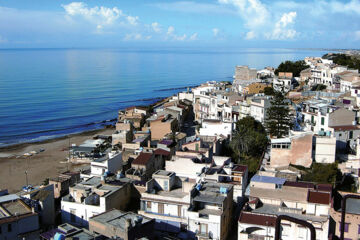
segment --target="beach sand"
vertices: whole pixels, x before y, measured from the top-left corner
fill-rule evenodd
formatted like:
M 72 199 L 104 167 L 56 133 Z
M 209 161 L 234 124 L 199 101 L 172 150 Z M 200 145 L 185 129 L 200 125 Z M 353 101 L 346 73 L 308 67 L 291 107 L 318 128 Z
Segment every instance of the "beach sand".
M 0 149 L 0 189 L 7 189 L 11 192 L 16 192 L 26 185 L 26 178 L 25 171 L 28 171 L 28 183 L 34 186 L 42 183 L 47 178 L 57 177 L 59 173 L 67 170 L 67 168 L 70 170 L 78 169 L 85 166 L 74 165 L 65 163 L 68 156 L 69 140 L 72 145 L 74 143 L 78 145 L 87 139 L 99 134 L 108 135 L 112 134 L 114 132 L 114 128 L 106 128 L 108 129 L 103 129 L 76 134 L 56 139 L 48 140 L 43 142 L 22 144 Z M 28 153 L 32 151 L 39 151 L 41 148 L 46 150 L 28 157 L 23 156 L 24 153 Z

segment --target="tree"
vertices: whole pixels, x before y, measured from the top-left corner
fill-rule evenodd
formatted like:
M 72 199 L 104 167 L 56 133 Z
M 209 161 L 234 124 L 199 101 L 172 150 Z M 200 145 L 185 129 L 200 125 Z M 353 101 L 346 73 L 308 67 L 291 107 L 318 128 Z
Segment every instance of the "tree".
M 303 175 L 302 180 L 305 181 L 313 182 L 318 183 L 329 183 L 334 185 L 337 180 L 341 179 L 341 174 L 339 170 L 338 169 L 338 165 L 335 161 L 335 163 L 329 164 L 313 163 L 313 164 L 310 171 Z
M 298 61 L 294 61 L 296 62 L 288 61 L 282 62 L 275 71 L 275 74 L 277 74 L 280 72 L 291 72 L 293 73 L 293 77 L 299 77 L 302 70 L 309 68 L 309 66 L 302 60 Z
M 232 139 L 230 143 L 230 147 L 232 151 L 232 156 L 234 159 L 238 159 L 238 162 L 249 166 L 249 172 L 256 171 L 261 156 L 268 143 L 268 138 L 264 126 L 260 122 L 256 121 L 253 117 L 248 116 L 241 119 L 236 123 L 236 128 L 233 135 Z
M 275 92 L 273 88 L 271 87 L 265 87 L 264 90 L 264 94 L 267 95 L 275 95 Z
M 286 136 L 293 125 L 293 120 L 289 110 L 288 104 L 285 101 L 285 99 L 283 95 L 279 92 L 277 92 L 271 102 L 271 105 L 267 111 L 267 118 L 265 122 L 265 125 L 270 135 L 279 138 Z
M 318 84 L 314 85 L 311 89 L 311 91 L 321 91 L 327 88 L 327 86 L 322 84 Z

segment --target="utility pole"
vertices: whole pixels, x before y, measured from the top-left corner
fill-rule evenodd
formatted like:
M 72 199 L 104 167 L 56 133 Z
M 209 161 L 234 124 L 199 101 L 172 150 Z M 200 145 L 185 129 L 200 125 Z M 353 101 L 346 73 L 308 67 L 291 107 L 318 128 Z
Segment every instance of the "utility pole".
M 27 170 L 25 170 L 26 180 L 26 188 L 28 185 L 28 174 Z

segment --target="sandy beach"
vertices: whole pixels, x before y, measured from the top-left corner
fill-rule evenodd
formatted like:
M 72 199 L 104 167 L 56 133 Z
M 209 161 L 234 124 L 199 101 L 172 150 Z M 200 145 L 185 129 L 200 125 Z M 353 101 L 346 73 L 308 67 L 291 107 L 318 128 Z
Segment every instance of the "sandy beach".
M 58 173 L 68 170 L 78 169 L 85 166 L 74 166 L 65 162 L 68 155 L 69 141 L 78 145 L 87 139 L 99 134 L 108 135 L 113 133 L 114 128 L 108 128 L 71 135 L 57 139 L 48 140 L 43 142 L 21 144 L 0 149 L 0 189 L 7 189 L 11 192 L 15 192 L 21 189 L 26 183 L 25 171 L 27 171 L 29 184 L 34 185 L 40 184 L 47 178 L 57 177 Z M 26 153 L 33 151 L 39 151 L 40 149 L 44 149 L 44 151 L 27 157 L 23 156 Z

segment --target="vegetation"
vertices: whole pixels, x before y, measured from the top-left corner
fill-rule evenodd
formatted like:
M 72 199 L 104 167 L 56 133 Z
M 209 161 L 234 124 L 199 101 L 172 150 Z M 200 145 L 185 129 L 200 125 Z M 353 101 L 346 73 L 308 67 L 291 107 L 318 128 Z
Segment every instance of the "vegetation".
M 288 61 L 282 62 L 275 71 L 275 73 L 277 76 L 279 72 L 291 72 L 293 73 L 293 77 L 299 77 L 301 71 L 309 67 L 310 66 L 306 65 L 305 61 L 301 60 L 299 61 L 294 61 L 296 62 Z
M 335 161 L 335 163 L 329 164 L 313 163 L 311 169 L 305 171 L 307 172 L 307 173 L 303 175 L 301 180 L 303 181 L 307 181 L 317 183 L 328 183 L 333 185 L 339 180 L 341 180 L 341 173 L 338 169 L 338 165 Z
M 262 154 L 268 143 L 268 138 L 264 126 L 260 122 L 256 121 L 253 117 L 248 116 L 236 122 L 236 128 L 234 132 L 233 137 L 229 145 L 229 150 L 231 155 L 233 159 L 237 159 L 237 163 L 243 164 L 248 166 L 250 172 L 252 173 L 256 172 L 260 162 Z
M 328 87 L 325 85 L 321 84 L 318 84 L 314 85 L 311 89 L 311 91 L 321 91 L 326 89 Z
M 353 56 L 348 55 L 339 53 L 340 54 L 325 54 L 323 57 L 323 58 L 333 60 L 334 63 L 337 64 L 349 67 L 349 68 L 356 69 L 360 70 L 360 59 Z
M 275 90 L 271 87 L 265 87 L 264 90 L 264 94 L 267 95 L 275 95 Z
M 279 92 L 277 92 L 271 102 L 271 106 L 267 111 L 267 118 L 265 122 L 265 125 L 268 131 L 271 136 L 275 136 L 279 138 L 286 136 L 293 125 L 293 121 L 291 116 L 290 113 L 288 105 L 285 101 L 285 99 L 283 95 Z

